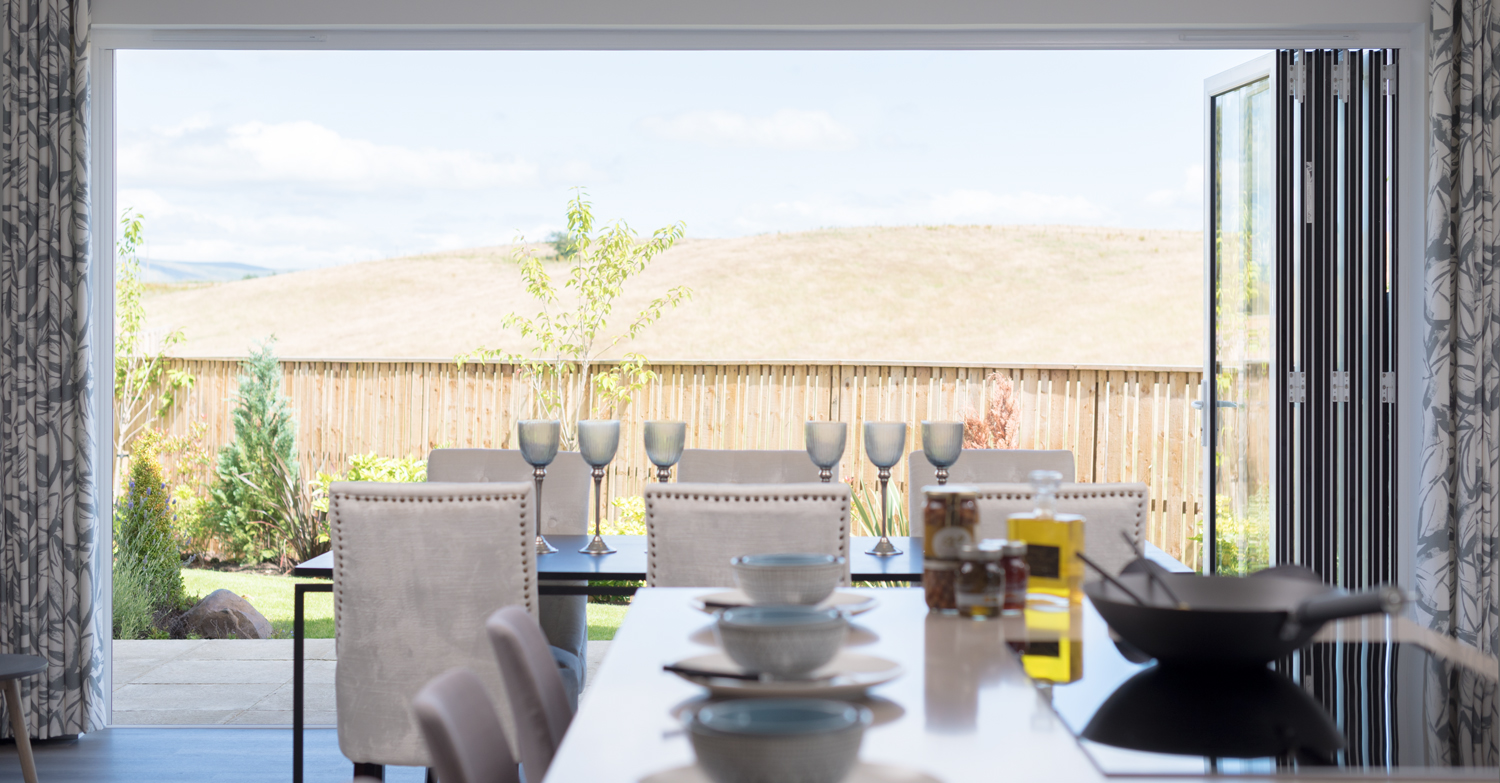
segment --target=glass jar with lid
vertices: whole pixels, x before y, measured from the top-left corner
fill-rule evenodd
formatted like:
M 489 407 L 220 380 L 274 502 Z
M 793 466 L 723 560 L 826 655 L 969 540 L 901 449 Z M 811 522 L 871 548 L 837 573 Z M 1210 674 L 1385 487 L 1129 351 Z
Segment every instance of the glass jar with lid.
M 1005 596 L 1006 576 L 1002 561 L 1004 542 L 999 540 L 986 540 L 964 546 L 959 551 L 960 563 L 956 580 L 955 601 L 959 614 L 972 618 L 979 619 L 998 617 L 1003 609 Z

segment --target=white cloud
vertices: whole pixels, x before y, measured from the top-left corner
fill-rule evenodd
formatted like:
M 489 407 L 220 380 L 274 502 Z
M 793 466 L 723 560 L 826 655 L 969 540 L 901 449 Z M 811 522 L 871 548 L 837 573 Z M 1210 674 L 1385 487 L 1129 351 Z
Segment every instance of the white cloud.
M 1195 163 L 1184 170 L 1180 185 L 1176 188 L 1157 190 L 1146 195 L 1146 203 L 1152 206 L 1168 208 L 1201 208 L 1204 183 L 1204 167 Z
M 327 189 L 367 191 L 388 188 L 434 188 L 467 190 L 526 185 L 536 180 L 539 166 L 525 159 L 497 160 L 489 154 L 465 149 L 442 149 L 382 144 L 363 139 L 349 138 L 321 125 L 303 120 L 279 123 L 248 122 L 225 128 L 192 124 L 159 130 L 121 145 L 117 161 L 123 176 L 158 182 L 217 185 L 242 182 L 268 182 L 308 184 Z
M 727 111 L 691 111 L 667 117 L 647 117 L 640 122 L 643 129 L 662 138 L 719 147 L 742 147 L 787 150 L 846 150 L 855 147 L 859 140 L 855 133 L 837 121 L 827 112 L 790 109 L 781 109 L 767 116 L 753 116 Z

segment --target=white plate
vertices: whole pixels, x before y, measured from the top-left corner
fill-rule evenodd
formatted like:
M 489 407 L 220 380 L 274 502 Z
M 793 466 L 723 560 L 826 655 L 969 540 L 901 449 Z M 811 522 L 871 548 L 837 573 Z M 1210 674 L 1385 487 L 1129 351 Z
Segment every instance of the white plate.
M 816 606 L 820 608 L 833 608 L 849 615 L 857 615 L 873 609 L 879 603 L 873 596 L 836 590 L 830 597 Z M 747 596 L 738 589 L 694 596 L 692 606 L 700 611 L 711 614 L 726 608 L 753 605 Z
M 849 627 L 849 632 L 844 643 L 845 647 L 863 646 L 875 643 L 879 640 L 879 636 L 873 631 L 863 626 L 851 623 Z M 714 647 L 719 647 L 720 643 L 715 632 L 715 626 L 711 624 L 699 629 L 688 637 L 689 641 L 705 646 Z
M 895 662 L 880 657 L 851 652 L 845 649 L 826 665 L 810 674 L 808 680 L 782 680 L 760 681 L 678 674 L 683 679 L 706 688 L 715 696 L 804 696 L 830 698 L 859 698 L 869 688 L 895 679 L 903 673 L 902 667 Z M 722 651 L 680 660 L 673 665 L 686 668 L 744 674 L 745 669 L 736 664 Z
M 937 778 L 919 771 L 893 765 L 867 762 L 858 762 L 843 783 L 942 783 Z M 712 783 L 711 779 L 695 764 L 655 773 L 641 779 L 640 783 Z

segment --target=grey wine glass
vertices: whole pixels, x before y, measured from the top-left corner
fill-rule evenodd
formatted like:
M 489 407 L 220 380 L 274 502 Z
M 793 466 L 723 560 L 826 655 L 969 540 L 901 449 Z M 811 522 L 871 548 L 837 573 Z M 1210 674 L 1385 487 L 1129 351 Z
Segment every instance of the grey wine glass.
M 939 485 L 946 485 L 949 475 L 949 468 L 961 457 L 964 433 L 964 421 L 921 421 L 922 448 L 927 459 L 934 467 L 936 480 Z
M 578 422 L 578 442 L 580 454 L 591 467 L 594 484 L 594 536 L 588 545 L 579 551 L 584 554 L 597 555 L 611 554 L 615 552 L 601 537 L 600 528 L 602 520 L 601 507 L 601 483 L 608 465 L 616 455 L 620 437 L 620 422 L 616 420 L 583 420 Z
M 832 471 L 840 462 L 845 451 L 847 438 L 847 424 L 843 422 L 820 422 L 810 421 L 805 423 L 805 441 L 806 449 L 811 460 L 820 470 L 820 477 L 823 483 L 830 483 L 832 479 Z
M 547 541 L 542 533 L 543 520 L 542 487 L 548 466 L 556 457 L 561 442 L 561 422 L 557 420 L 523 420 L 518 422 L 518 446 L 524 459 L 532 466 L 535 485 L 536 527 L 536 554 L 547 554 L 557 552 L 556 548 Z
M 888 535 L 889 515 L 887 488 L 891 468 L 899 462 L 904 452 L 907 425 L 903 422 L 866 422 L 863 427 L 867 458 L 877 467 L 881 493 L 881 535 L 876 545 L 866 553 L 877 556 L 891 556 L 903 553 L 891 541 Z
M 644 426 L 644 440 L 648 457 L 656 468 L 658 481 L 665 483 L 670 480 L 671 469 L 680 459 L 685 445 L 686 423 L 681 421 L 659 420 L 646 422 Z

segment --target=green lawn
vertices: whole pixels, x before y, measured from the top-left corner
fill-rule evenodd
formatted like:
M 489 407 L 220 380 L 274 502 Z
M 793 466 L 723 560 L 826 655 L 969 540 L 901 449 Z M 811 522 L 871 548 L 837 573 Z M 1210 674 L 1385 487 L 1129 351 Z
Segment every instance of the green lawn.
M 246 599 L 272 623 L 276 638 L 291 638 L 293 617 L 293 585 L 298 582 L 315 583 L 328 581 L 323 580 L 216 571 L 204 569 L 182 569 L 184 583 L 189 596 L 201 597 L 217 589 L 227 589 Z M 305 596 L 306 638 L 332 638 L 334 629 L 332 593 L 310 593 Z M 588 639 L 605 641 L 613 639 L 628 607 L 621 605 L 588 603 Z

